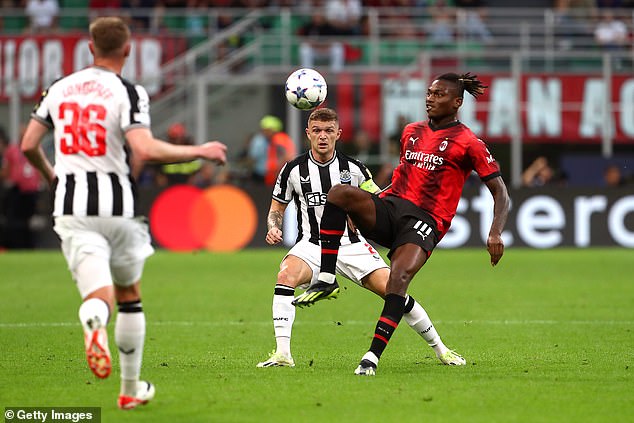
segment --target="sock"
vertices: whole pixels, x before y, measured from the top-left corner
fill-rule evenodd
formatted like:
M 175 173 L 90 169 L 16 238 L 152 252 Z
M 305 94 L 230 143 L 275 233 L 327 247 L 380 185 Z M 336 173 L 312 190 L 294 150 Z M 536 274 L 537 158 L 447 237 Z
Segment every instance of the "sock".
M 137 383 L 139 379 L 141 367 L 144 343 L 146 322 L 142 307 L 141 300 L 121 303 L 118 304 L 118 312 L 115 327 L 115 341 L 119 350 L 119 354 L 121 374 L 121 395 L 134 396 L 137 389 Z
M 324 211 L 322 216 L 320 232 L 321 248 L 321 267 L 318 279 L 329 283 L 334 283 L 335 277 L 336 265 L 341 238 L 345 230 L 346 224 L 346 214 L 341 208 L 327 201 L 324 207 Z
M 428 344 L 434 350 L 437 355 L 442 354 L 447 351 L 447 348 L 442 341 L 424 308 L 412 297 L 408 295 L 406 298 L 405 311 L 403 317 L 411 328 L 419 334 Z
M 374 337 L 371 343 L 369 353 L 373 353 L 376 358 L 377 364 L 393 333 L 396 329 L 403 315 L 405 304 L 405 298 L 399 295 L 393 294 L 389 294 L 385 296 L 385 303 L 380 317 L 376 325 Z
M 82 303 L 79 309 L 79 318 L 85 332 L 90 332 L 101 327 L 105 327 L 108 323 L 110 312 L 108 305 L 104 300 L 96 298 L 90 298 Z
M 290 345 L 292 326 L 294 322 L 296 310 L 292 303 L 294 296 L 294 288 L 280 284 L 276 284 L 273 297 L 272 312 L 274 328 L 276 340 L 276 352 L 290 356 L 291 354 Z

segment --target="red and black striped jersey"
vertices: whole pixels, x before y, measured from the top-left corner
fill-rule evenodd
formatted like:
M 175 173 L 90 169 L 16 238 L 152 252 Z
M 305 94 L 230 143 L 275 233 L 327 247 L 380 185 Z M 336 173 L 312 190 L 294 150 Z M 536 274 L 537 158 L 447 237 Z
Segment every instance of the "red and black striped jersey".
M 401 136 L 400 162 L 393 174 L 391 187 L 380 196 L 390 195 L 409 200 L 432 216 L 442 237 L 448 230 L 456 211 L 465 182 L 471 172 L 475 171 L 484 182 L 500 175 L 499 166 L 483 141 L 476 137 L 470 129 L 460 122 L 456 121 L 444 127 L 434 128 L 427 122 L 417 122 L 408 124 L 404 129 Z

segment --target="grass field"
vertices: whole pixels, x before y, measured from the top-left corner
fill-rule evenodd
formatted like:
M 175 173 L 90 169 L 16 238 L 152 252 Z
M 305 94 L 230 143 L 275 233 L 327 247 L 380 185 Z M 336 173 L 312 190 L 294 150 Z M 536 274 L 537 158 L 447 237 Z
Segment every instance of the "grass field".
M 276 270 L 285 249 L 268 249 L 229 254 L 179 254 L 159 252 L 148 261 L 144 279 L 143 302 L 148 322 L 143 376 L 157 385 L 157 397 L 148 406 L 126 412 L 117 410 L 118 370 L 107 380 L 95 380 L 85 364 L 81 331 L 76 316 L 80 300 L 60 252 L 0 253 L 0 406 L 101 406 L 103 422 L 488 422 L 632 422 L 634 414 L 634 252 L 624 249 L 551 250 L 543 251 L 509 249 L 498 267 L 491 269 L 485 249 L 438 250 L 409 289 L 429 312 L 446 344 L 464 355 L 469 365 L 459 368 L 439 365 L 430 348 L 403 321 L 386 351 L 375 378 L 353 376 L 353 371 L 368 346 L 383 303 L 376 297 L 346 281 L 341 298 L 298 311 L 292 344 L 296 368 L 256 369 L 255 364 L 265 358 L 274 346 L 270 309 Z

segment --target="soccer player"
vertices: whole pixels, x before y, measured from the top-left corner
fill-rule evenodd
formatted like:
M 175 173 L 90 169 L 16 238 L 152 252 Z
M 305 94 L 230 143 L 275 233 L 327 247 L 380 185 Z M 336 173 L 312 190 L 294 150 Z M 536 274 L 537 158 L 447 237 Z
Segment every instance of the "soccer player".
M 487 241 L 491 265 L 496 266 L 503 254 L 504 246 L 501 234 L 507 218 L 510 200 L 497 163 L 483 141 L 477 138 L 472 131 L 457 119 L 457 113 L 463 102 L 464 90 L 476 97 L 484 92 L 485 86 L 474 75 L 447 73 L 436 78 L 427 90 L 426 103 L 428 121 L 408 124 L 402 132 L 400 162 L 394 172 L 391 187 L 378 197 L 354 186 L 343 184 L 333 186 L 328 194 L 321 222 L 321 270 L 317 280 L 306 292 L 294 299 L 293 304 L 300 306 L 308 305 L 330 296 L 338 287 L 335 276 L 338 255 L 348 215 L 364 236 L 390 249 L 391 270 L 387 285 L 384 306 L 375 329 L 375 334 L 369 349 L 354 372 L 359 375 L 374 375 L 380 358 L 403 315 L 407 302 L 407 289 L 412 279 L 427 261 L 434 248 L 446 233 L 456 212 L 462 189 L 469 174 L 475 170 L 492 194 L 494 202 L 492 222 Z
M 107 378 L 111 371 L 111 356 L 109 351 L 106 328 L 116 300 L 118 308 L 114 331 L 116 344 L 120 353 L 121 386 L 117 405 L 123 409 L 132 409 L 153 399 L 155 389 L 151 383 L 139 380 L 145 334 L 145 321 L 140 294 L 140 280 L 145 260 L 153 253 L 146 221 L 136 211 L 136 186 L 130 174 L 129 149 L 138 161 L 182 162 L 200 158 L 224 164 L 226 160 L 226 145 L 216 141 L 195 145 L 174 145 L 154 138 L 150 128 L 149 99 L 145 89 L 122 78 L 120 74 L 131 49 L 129 28 L 120 18 L 104 17 L 91 22 L 89 47 L 94 59 L 93 66 L 76 72 L 53 83 L 35 107 L 21 143 L 22 152 L 52 186 L 54 193 L 53 214 L 63 253 L 83 301 L 79 309 L 79 317 L 84 333 L 86 355 L 90 369 L 99 378 Z M 49 128 L 54 132 L 55 158 L 54 168 L 44 154 L 40 144 Z
M 295 288 L 316 281 L 320 263 L 319 226 L 327 193 L 330 188 L 339 184 L 360 187 L 366 191 L 375 192 L 379 190 L 366 167 L 358 161 L 337 152 L 335 145 L 341 134 L 337 113 L 328 107 L 314 110 L 309 117 L 306 133 L 310 143 L 310 150 L 287 163 L 281 170 L 276 183 L 267 220 L 268 231 L 266 237 L 267 243 L 274 245 L 282 242 L 282 224 L 284 212 L 290 202 L 294 201 L 297 208 L 298 232 L 297 242 L 282 260 L 274 291 L 272 311 L 276 343 L 276 349 L 267 360 L 259 363 L 257 367 L 294 366 L 290 345 L 292 327 L 295 317 L 295 308 L 292 304 Z M 344 225 L 341 252 L 336 262 L 337 273 L 383 297 L 389 274 L 389 268 L 382 258 L 364 238 L 352 227 Z M 404 317 L 411 327 L 424 338 L 433 349 L 441 362 L 450 365 L 465 365 L 464 358 L 445 346 L 423 307 L 408 295 L 404 305 Z M 338 288 L 329 295 L 334 298 L 339 292 Z

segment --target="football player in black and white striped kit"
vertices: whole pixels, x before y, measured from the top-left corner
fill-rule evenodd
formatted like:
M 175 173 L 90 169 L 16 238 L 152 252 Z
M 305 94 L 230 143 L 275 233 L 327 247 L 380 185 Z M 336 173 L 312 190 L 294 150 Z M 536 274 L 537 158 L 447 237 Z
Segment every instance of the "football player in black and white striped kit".
M 195 145 L 174 145 L 154 138 L 150 129 L 149 98 L 144 88 L 126 81 L 120 75 L 131 48 L 129 28 L 120 18 L 103 17 L 91 22 L 89 47 L 94 59 L 93 65 L 60 79 L 52 84 L 35 107 L 21 143 L 24 154 L 52 186 L 54 193 L 54 228 L 61 240 L 62 250 L 83 301 L 79 309 L 79 318 L 83 327 L 87 360 L 90 368 L 97 377 L 104 378 L 111 373 L 111 356 L 109 351 L 106 328 L 116 300 L 118 311 L 115 324 L 115 342 L 120 352 L 121 388 L 117 403 L 121 409 L 132 409 L 153 399 L 155 389 L 151 383 L 139 380 L 145 334 L 145 318 L 142 307 L 139 286 L 145 260 L 153 253 L 147 226 L 143 218 L 137 215 L 135 200 L 135 184 L 130 170 L 131 153 L 135 160 L 158 162 L 181 162 L 201 158 L 224 164 L 226 160 L 226 145 L 216 141 Z M 55 161 L 54 168 L 44 154 L 40 144 L 44 136 L 51 128 L 54 135 Z
M 379 188 L 373 181 L 370 172 L 362 163 L 336 151 L 335 146 L 341 134 L 337 113 L 330 108 L 319 108 L 310 114 L 306 131 L 310 144 L 310 150 L 289 162 L 280 170 L 273 192 L 267 223 L 268 229 L 266 240 L 268 244 L 275 245 L 282 241 L 283 214 L 291 200 L 297 208 L 298 232 L 297 241 L 281 262 L 274 290 L 272 309 L 276 348 L 265 361 L 258 363 L 256 367 L 294 367 L 294 362 L 291 353 L 290 340 L 296 309 L 292 304 L 296 287 L 305 288 L 317 280 L 320 267 L 321 251 L 319 241 L 320 223 L 327 194 L 332 186 L 338 184 L 349 184 L 360 187 L 370 192 L 378 192 Z M 389 267 L 372 246 L 352 227 L 348 225 L 342 238 L 337 264 L 337 273 L 383 297 L 389 275 Z M 420 334 L 444 364 L 453 365 L 464 365 L 466 360 L 445 346 L 423 307 L 408 295 L 405 318 L 414 331 Z M 338 294 L 338 290 L 332 293 L 332 299 Z

